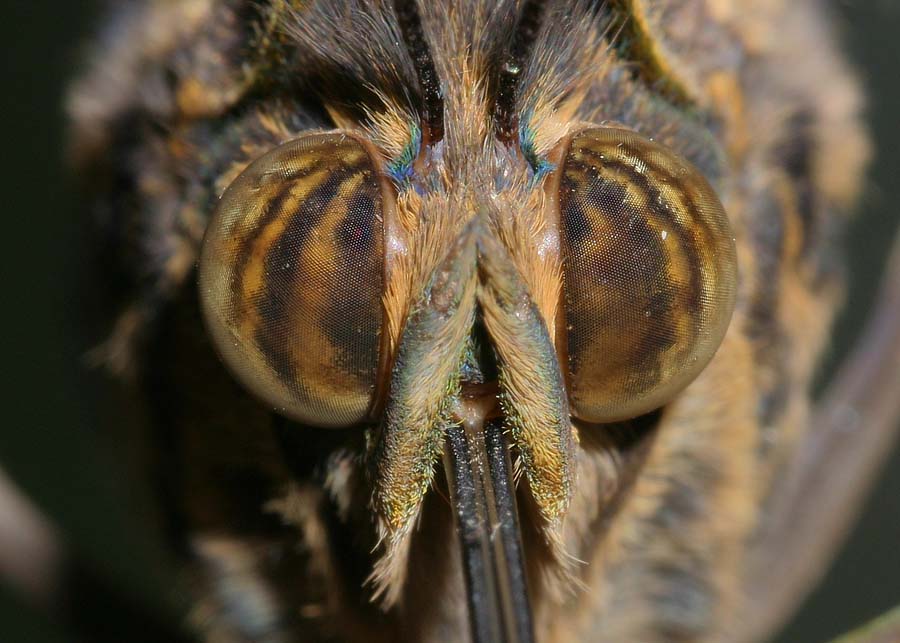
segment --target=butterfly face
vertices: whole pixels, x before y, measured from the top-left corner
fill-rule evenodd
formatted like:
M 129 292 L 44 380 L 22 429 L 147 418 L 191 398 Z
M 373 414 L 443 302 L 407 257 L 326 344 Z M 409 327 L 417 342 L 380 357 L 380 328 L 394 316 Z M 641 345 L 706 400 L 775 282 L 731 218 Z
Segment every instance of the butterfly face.
M 443 117 L 439 128 L 425 120 L 392 123 L 394 131 L 406 132 L 401 155 L 392 157 L 381 132 L 337 131 L 307 134 L 280 145 L 250 164 L 226 189 L 207 230 L 200 259 L 200 293 L 208 327 L 227 366 L 249 390 L 279 413 L 307 426 L 371 429 L 374 506 L 394 549 L 407 538 L 442 454 L 448 427 L 465 422 L 475 403 L 485 418 L 498 418 L 511 440 L 546 531 L 557 531 L 575 489 L 575 418 L 586 431 L 604 431 L 601 425 L 634 418 L 662 407 L 688 385 L 712 358 L 727 328 L 734 307 L 737 273 L 735 247 L 728 218 L 715 192 L 700 170 L 671 150 L 623 127 L 568 123 L 544 154 L 537 154 L 526 132 L 506 140 L 491 125 L 497 118 L 486 105 L 483 122 L 469 117 Z
M 105 56 L 106 76 L 146 89 L 98 119 L 90 83 L 82 89 L 82 154 L 111 159 L 113 183 L 131 191 L 112 205 L 131 208 L 117 239 L 139 230 L 136 304 L 122 319 L 123 335 L 159 325 L 148 346 L 148 389 L 182 476 L 177 514 L 201 557 L 231 550 L 204 535 L 226 533 L 284 605 L 314 604 L 309 621 L 327 638 L 434 641 L 469 624 L 473 640 L 707 640 L 729 638 L 748 578 L 750 552 L 806 417 L 810 376 L 836 300 L 828 265 L 831 214 L 852 196 L 862 147 L 850 98 L 825 109 L 818 86 L 853 97 L 848 78 L 831 57 L 804 55 L 828 49 L 790 3 L 746 25 L 720 3 L 541 1 L 252 2 L 206 0 L 177 8 L 165 2 L 134 17 L 134 33 L 146 33 L 147 61 Z M 285 536 L 259 517 L 275 512 L 292 530 Z M 836 177 L 821 159 L 839 157 L 849 170 Z M 829 83 L 798 81 L 801 65 Z

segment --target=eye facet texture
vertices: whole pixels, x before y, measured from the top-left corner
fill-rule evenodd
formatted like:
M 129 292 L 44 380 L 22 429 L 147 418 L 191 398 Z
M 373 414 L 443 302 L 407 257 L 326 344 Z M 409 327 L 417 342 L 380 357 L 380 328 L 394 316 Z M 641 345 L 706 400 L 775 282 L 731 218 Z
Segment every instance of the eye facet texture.
M 734 305 L 737 275 L 735 245 L 727 216 L 713 189 L 698 170 L 669 150 L 632 132 L 611 127 L 582 130 L 573 138 L 560 171 L 560 223 L 564 270 L 569 396 L 573 415 L 589 422 L 610 422 L 634 417 L 662 406 L 694 379 L 713 356 L 726 331 Z
M 375 163 L 361 142 L 342 134 L 314 134 L 283 144 L 252 163 L 225 191 L 204 238 L 199 271 L 200 296 L 207 327 L 225 364 L 246 387 L 280 413 L 304 423 L 319 426 L 348 426 L 364 420 L 372 400 L 378 368 L 382 315 L 383 263 L 382 194 Z

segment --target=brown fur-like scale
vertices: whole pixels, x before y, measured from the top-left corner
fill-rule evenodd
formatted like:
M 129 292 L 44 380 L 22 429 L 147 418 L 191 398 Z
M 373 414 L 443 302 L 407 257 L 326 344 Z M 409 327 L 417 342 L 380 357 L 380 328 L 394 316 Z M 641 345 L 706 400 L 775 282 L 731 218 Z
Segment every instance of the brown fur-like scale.
M 449 641 L 468 637 L 463 587 L 444 477 L 435 467 L 411 471 L 402 462 L 383 475 L 421 485 L 408 501 L 394 491 L 372 502 L 371 441 L 383 438 L 376 425 L 334 431 L 289 424 L 241 390 L 220 365 L 201 324 L 194 271 L 206 223 L 224 189 L 253 159 L 309 130 L 349 129 L 372 142 L 388 166 L 413 139 L 426 95 L 392 4 L 379 1 L 173 0 L 130 4 L 115 11 L 88 72 L 73 88 L 70 103 L 74 166 L 94 193 L 100 243 L 115 278 L 122 313 L 98 355 L 147 396 L 157 448 L 149 475 L 159 476 L 175 542 L 184 556 L 197 600 L 192 623 L 212 641 Z M 519 65 L 512 110 L 523 145 L 537 158 L 552 157 L 555 145 L 578 125 L 607 123 L 634 130 L 692 161 L 717 190 L 735 232 L 739 274 L 737 305 L 730 328 L 714 360 L 688 388 L 654 414 L 612 426 L 564 422 L 571 439 L 571 467 L 550 480 L 534 462 L 550 455 L 520 452 L 519 493 L 538 641 L 719 641 L 740 638 L 746 554 L 808 419 L 810 381 L 841 292 L 833 239 L 856 192 L 868 147 L 858 124 L 858 88 L 835 50 L 820 7 L 814 3 L 728 1 L 571 3 L 546 1 L 541 22 Z M 400 186 L 389 224 L 401 250 L 391 257 L 384 303 L 386 342 L 392 357 L 421 295 L 460 233 L 474 217 L 483 216 L 552 339 L 557 337 L 562 269 L 558 252 L 535 252 L 553 231 L 544 215 L 547 195 L 532 183 L 528 162 L 495 137 L 494 108 L 521 3 L 513 0 L 422 1 L 417 10 L 440 84 L 444 110 L 440 153 L 417 157 L 420 185 Z M 510 376 L 507 403 L 529 417 L 551 417 L 555 411 L 532 404 L 540 379 Z M 482 308 L 488 327 L 504 315 L 505 295 L 474 283 L 460 297 Z M 420 412 L 433 424 L 449 413 L 424 385 L 395 413 Z M 497 339 L 500 359 L 512 367 L 523 356 L 515 334 Z M 455 320 L 440 335 L 455 347 L 464 332 Z M 389 598 L 385 606 L 370 600 L 377 588 Z M 571 579 L 559 581 L 563 557 Z M 450 363 L 445 386 L 456 387 Z M 410 443 L 389 442 L 410 453 Z

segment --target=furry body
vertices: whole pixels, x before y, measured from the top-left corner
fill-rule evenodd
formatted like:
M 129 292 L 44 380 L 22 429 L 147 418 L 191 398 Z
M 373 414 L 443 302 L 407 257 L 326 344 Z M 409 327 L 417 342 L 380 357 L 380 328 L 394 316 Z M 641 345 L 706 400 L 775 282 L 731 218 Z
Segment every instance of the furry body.
M 403 41 L 403 17 L 379 2 L 306 3 L 195 0 L 131 6 L 114 17 L 89 72 L 72 92 L 75 160 L 96 191 L 99 226 L 124 309 L 105 348 L 105 359 L 146 395 L 157 446 L 150 469 L 161 480 L 174 543 L 183 554 L 198 592 L 194 623 L 212 640 L 459 640 L 466 632 L 462 582 L 441 477 L 416 476 L 410 498 L 389 496 L 373 515 L 364 430 L 322 430 L 288 424 L 243 392 L 220 365 L 205 335 L 196 301 L 194 269 L 205 224 L 219 194 L 250 161 L 308 130 L 356 130 L 382 150 L 388 174 L 403 177 L 415 136 L 444 138 L 431 183 L 400 196 L 396 218 L 416 250 L 399 258 L 384 297 L 387 340 L 396 347 L 410 307 L 467 221 L 451 213 L 475 211 L 486 193 L 497 197 L 497 234 L 553 338 L 560 289 L 558 262 L 534 252 L 543 229 L 530 179 L 574 124 L 614 122 L 635 130 L 692 161 L 717 190 L 734 228 L 740 274 L 734 320 L 714 360 L 686 390 L 658 412 L 599 430 L 574 422 L 571 468 L 559 492 L 528 479 L 536 500 L 523 524 L 538 640 L 705 641 L 740 639 L 748 551 L 783 474 L 782 465 L 806 429 L 810 380 L 839 298 L 839 266 L 832 241 L 855 194 L 867 147 L 856 119 L 859 99 L 815 3 L 668 2 L 546 3 L 532 25 L 531 2 L 421 2 L 418 10 L 433 69 L 430 77 Z M 400 547 L 372 553 L 395 514 L 405 536 Z M 509 163 L 502 140 L 515 136 L 527 163 Z M 441 414 L 437 400 L 417 399 L 408 412 Z M 427 78 L 439 84 L 444 110 L 436 117 Z M 576 562 L 561 576 L 560 550 Z M 387 606 L 370 601 L 375 587 L 387 596 Z M 510 68 L 516 77 L 514 94 L 507 92 Z M 549 540 L 545 524 L 559 519 Z

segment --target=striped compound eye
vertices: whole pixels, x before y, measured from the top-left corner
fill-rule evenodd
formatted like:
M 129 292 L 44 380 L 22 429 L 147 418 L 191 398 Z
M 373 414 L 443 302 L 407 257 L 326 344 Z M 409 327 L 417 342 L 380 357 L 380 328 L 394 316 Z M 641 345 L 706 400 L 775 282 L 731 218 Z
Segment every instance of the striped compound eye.
M 714 355 L 727 329 L 734 305 L 737 276 L 735 246 L 726 213 L 710 185 L 695 167 L 669 150 L 632 132 L 611 127 L 582 130 L 572 139 L 560 169 L 559 206 L 561 245 L 563 255 L 568 364 L 568 386 L 572 414 L 588 422 L 610 422 L 634 417 L 662 406 L 694 379 Z
M 199 270 L 200 297 L 207 327 L 222 358 L 241 383 L 283 415 L 316 426 L 345 427 L 364 420 L 373 398 L 378 369 L 382 313 L 384 243 L 381 220 L 383 196 L 374 160 L 361 142 L 344 134 L 312 134 L 282 145 L 252 163 L 225 191 L 204 237 Z

